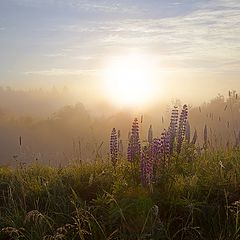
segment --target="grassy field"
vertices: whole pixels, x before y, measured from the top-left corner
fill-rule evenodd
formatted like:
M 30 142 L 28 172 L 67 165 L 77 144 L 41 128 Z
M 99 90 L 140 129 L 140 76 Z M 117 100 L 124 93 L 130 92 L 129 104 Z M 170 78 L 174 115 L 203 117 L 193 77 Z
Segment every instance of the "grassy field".
M 15 169 L 0 167 L 0 224 L 1 230 L 0 239 L 30 239 L 34 240 L 41 239 L 170 239 L 240 239 L 240 188 L 240 149 L 217 150 L 199 150 L 193 145 L 184 143 L 181 154 L 174 154 L 169 158 L 167 167 L 159 167 L 152 182 L 148 186 L 142 187 L 141 180 L 139 162 L 130 163 L 124 158 L 120 159 L 115 169 L 110 162 L 100 160 L 93 164 L 71 165 L 60 169 L 36 164 L 24 168 L 20 167 Z

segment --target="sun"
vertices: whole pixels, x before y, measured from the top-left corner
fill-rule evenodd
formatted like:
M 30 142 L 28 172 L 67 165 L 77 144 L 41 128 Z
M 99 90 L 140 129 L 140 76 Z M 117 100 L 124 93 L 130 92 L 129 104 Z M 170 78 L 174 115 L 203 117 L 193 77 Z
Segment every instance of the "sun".
M 147 104 L 154 98 L 154 94 L 156 89 L 154 73 L 154 65 L 149 57 L 139 54 L 127 54 L 129 55 L 120 56 L 112 58 L 107 65 L 104 71 L 105 85 L 106 90 L 107 88 L 107 93 L 111 101 L 120 105 L 126 105 L 131 106 Z

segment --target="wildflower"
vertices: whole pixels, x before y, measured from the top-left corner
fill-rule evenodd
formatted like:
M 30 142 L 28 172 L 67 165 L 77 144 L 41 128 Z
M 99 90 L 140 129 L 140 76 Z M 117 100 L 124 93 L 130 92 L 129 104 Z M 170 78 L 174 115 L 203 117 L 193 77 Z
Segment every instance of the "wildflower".
M 117 133 L 115 128 L 114 127 L 111 134 L 110 143 L 110 155 L 112 164 L 115 168 L 117 162 L 118 154 L 118 142 Z
M 191 130 L 189 122 L 187 121 L 186 127 L 185 138 L 188 144 L 190 141 Z
M 153 159 L 154 159 L 156 164 L 158 164 L 161 159 L 163 151 L 162 150 L 162 143 L 160 138 L 154 138 L 153 141 L 152 147 L 152 151 Z
M 162 148 L 164 155 L 169 155 L 170 153 L 170 136 L 169 131 L 164 130 L 164 131 L 161 136 Z
M 170 136 L 168 131 L 164 130 L 160 138 L 155 138 L 153 142 L 152 149 L 153 159 L 155 160 L 155 164 L 158 165 L 162 162 L 164 167 L 166 164 L 166 159 L 170 154 Z
M 169 130 L 170 146 L 169 145 L 170 149 L 170 153 L 174 152 L 173 151 L 174 142 L 176 137 L 178 124 L 178 110 L 176 106 L 175 106 L 173 110 L 172 109 L 171 118 Z
M 118 152 L 118 153 L 121 157 L 123 154 L 123 143 L 121 139 L 121 134 L 120 130 L 118 130 L 117 137 Z
M 179 124 L 178 132 L 177 147 L 177 152 L 180 153 L 183 141 L 185 136 L 187 120 L 188 118 L 188 110 L 187 105 L 184 105 L 182 111 L 180 115 Z
M 153 160 L 152 155 L 151 146 L 145 146 L 143 149 L 143 151 L 141 161 L 141 181 L 143 186 L 146 186 L 150 184 L 152 179 L 153 179 Z
M 151 144 L 153 141 L 153 133 L 152 126 L 151 124 L 148 132 L 148 142 Z
M 141 152 L 141 147 L 139 133 L 139 129 L 138 120 L 139 119 L 135 118 L 132 125 L 132 129 L 129 141 L 128 148 L 128 160 L 129 162 L 133 162 L 138 158 L 140 158 Z

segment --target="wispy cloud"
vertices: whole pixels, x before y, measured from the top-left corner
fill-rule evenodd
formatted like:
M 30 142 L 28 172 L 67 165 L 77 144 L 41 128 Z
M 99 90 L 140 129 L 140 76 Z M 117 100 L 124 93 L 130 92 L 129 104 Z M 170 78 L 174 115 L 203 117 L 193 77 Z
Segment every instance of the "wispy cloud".
M 38 46 L 44 46 L 43 52 L 39 51 L 35 54 L 41 57 L 39 61 L 29 67 L 30 71 L 25 71 L 24 75 L 57 76 L 96 76 L 100 70 L 99 61 L 110 55 L 118 54 L 123 49 L 137 49 L 145 51 L 159 58 L 160 66 L 166 71 L 171 71 L 206 72 L 230 72 L 239 74 L 240 68 L 240 7 L 239 0 L 193 1 L 183 1 L 179 0 L 159 1 L 159 7 L 163 2 L 174 9 L 189 7 L 189 11 L 169 15 L 163 14 L 157 14 L 151 5 L 157 6 L 158 1 L 135 1 L 95 0 L 91 1 L 83 0 L 71 0 L 67 1 L 59 0 L 10 0 L 27 5 L 35 6 L 50 5 L 61 10 L 65 7 L 79 11 L 73 18 L 69 17 L 69 12 L 64 16 L 63 21 L 51 20 L 42 33 L 45 38 L 38 41 Z M 186 2 L 195 6 L 186 6 Z M 146 9 L 141 8 L 146 4 Z
M 58 69 L 43 70 L 29 71 L 23 73 L 26 75 L 33 75 L 50 76 L 73 76 L 94 75 L 96 74 L 97 70 L 91 69 L 78 70 L 74 69 L 70 69 L 56 68 Z
M 92 1 L 84 0 L 70 0 L 66 1 L 58 0 L 40 0 L 42 1 L 36 0 L 11 0 L 10 1 L 16 3 L 14 4 L 25 6 L 25 7 L 30 6 L 38 7 L 45 6 L 52 6 L 64 8 L 74 8 L 72 9 L 88 12 L 94 12 L 111 13 L 115 13 L 119 12 L 124 13 L 130 13 L 135 12 L 140 9 L 138 8 L 134 4 L 130 4 L 130 2 L 123 4 L 123 2 L 112 0 L 90 0 Z M 144 11 L 144 9 L 141 10 Z
M 64 49 L 60 50 L 59 53 L 48 54 L 49 57 L 55 57 L 62 56 L 77 60 L 86 61 L 91 69 L 91 60 L 102 58 L 109 52 L 111 48 L 117 49 L 122 48 L 126 49 L 131 48 L 146 49 L 159 57 L 163 66 L 167 69 L 171 68 L 173 69 L 180 68 L 189 69 L 189 71 L 232 71 L 239 72 L 240 66 L 238 59 L 240 59 L 240 8 L 238 0 L 217 0 L 219 1 L 209 2 L 203 4 L 199 4 L 198 8 L 190 13 L 183 16 L 179 15 L 174 17 L 156 18 L 146 18 L 128 19 L 108 21 L 100 21 L 86 20 L 80 23 L 57 26 L 51 30 L 57 33 L 65 33 L 70 36 L 79 37 L 80 42 L 75 41 Z M 68 71 L 60 71 L 56 70 L 46 71 L 45 74 L 67 75 Z M 180 1 L 174 4 L 183 4 Z M 74 74 L 70 70 L 69 75 Z M 74 71 L 75 74 L 82 72 Z

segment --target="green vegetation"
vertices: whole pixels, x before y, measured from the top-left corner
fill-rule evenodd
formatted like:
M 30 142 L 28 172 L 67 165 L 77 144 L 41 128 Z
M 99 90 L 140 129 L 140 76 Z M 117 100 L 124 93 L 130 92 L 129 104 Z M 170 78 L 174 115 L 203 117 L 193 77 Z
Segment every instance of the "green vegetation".
M 235 148 L 226 150 L 199 150 L 192 145 L 185 143 L 180 154 L 172 155 L 166 167 L 159 168 L 152 183 L 145 188 L 141 185 L 139 164 L 130 163 L 125 159 L 120 159 L 115 169 L 110 162 L 97 161 L 93 164 L 71 165 L 61 169 L 35 164 L 25 168 L 21 167 L 15 169 L 7 168 L 0 168 L 0 224 L 1 230 L 0 239 L 132 239 L 220 239 L 224 240 L 240 239 L 240 174 L 240 150 Z

